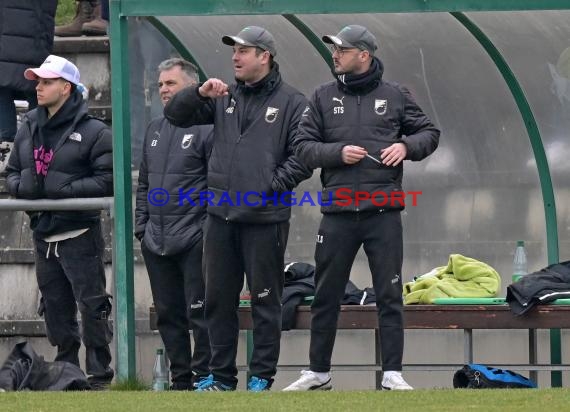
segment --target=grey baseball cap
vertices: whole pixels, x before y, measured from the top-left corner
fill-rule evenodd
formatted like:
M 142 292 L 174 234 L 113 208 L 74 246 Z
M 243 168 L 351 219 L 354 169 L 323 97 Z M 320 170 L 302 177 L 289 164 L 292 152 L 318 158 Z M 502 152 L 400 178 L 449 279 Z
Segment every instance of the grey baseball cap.
M 269 52 L 272 56 L 276 56 L 275 41 L 273 36 L 270 32 L 263 28 L 258 26 L 248 26 L 243 29 L 235 36 L 226 35 L 222 37 L 222 42 L 227 45 L 232 46 L 236 44 L 254 47 L 258 47 Z
M 321 38 L 326 43 L 335 45 L 340 47 L 351 48 L 352 47 L 367 51 L 373 55 L 378 48 L 375 36 L 363 26 L 357 25 L 348 25 L 341 30 L 337 35 L 326 35 Z

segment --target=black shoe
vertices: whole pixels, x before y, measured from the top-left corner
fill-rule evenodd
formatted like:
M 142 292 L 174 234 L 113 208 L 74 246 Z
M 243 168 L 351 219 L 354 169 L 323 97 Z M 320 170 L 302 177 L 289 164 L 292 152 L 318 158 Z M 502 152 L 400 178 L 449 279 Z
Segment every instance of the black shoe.
M 91 387 L 91 390 L 96 391 L 102 391 L 109 390 L 110 385 L 112 381 L 106 380 L 89 380 L 89 383 Z
M 193 391 L 194 389 L 192 382 L 184 381 L 176 381 L 178 382 L 173 382 L 171 386 L 170 385 L 170 390 L 177 391 Z

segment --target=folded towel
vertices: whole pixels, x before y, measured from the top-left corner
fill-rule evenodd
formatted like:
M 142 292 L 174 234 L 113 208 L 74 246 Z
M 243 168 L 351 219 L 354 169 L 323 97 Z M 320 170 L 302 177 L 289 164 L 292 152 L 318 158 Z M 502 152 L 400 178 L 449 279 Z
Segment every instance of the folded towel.
M 449 258 L 448 265 L 436 268 L 424 275 L 418 277 L 413 282 L 409 282 L 404 285 L 404 304 L 430 304 L 434 298 L 451 297 L 495 297 L 501 288 L 501 279 L 497 271 L 487 264 L 459 254 L 452 254 Z

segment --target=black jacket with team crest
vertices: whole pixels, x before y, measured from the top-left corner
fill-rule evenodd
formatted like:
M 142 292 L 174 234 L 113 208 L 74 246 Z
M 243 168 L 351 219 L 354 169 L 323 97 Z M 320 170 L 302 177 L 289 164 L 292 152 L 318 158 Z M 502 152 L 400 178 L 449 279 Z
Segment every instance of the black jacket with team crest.
M 139 173 L 135 213 L 135 236 L 145 242 L 145 246 L 156 255 L 173 255 L 189 249 L 202 238 L 202 226 L 206 216 L 206 204 L 200 200 L 200 193 L 206 190 L 207 161 L 212 147 L 212 126 L 199 126 L 187 128 L 179 128 L 172 125 L 163 116 L 150 122 L 144 139 L 142 160 Z
M 198 124 L 214 124 L 214 144 L 208 167 L 208 190 L 215 195 L 208 206 L 208 213 L 224 220 L 248 223 L 276 223 L 290 219 L 291 210 L 280 199 L 281 193 L 290 191 L 301 181 L 311 176 L 311 171 L 301 164 L 294 155 L 294 143 L 301 115 L 307 103 L 306 98 L 298 91 L 282 81 L 277 64 L 273 63 L 272 72 L 255 85 L 248 86 L 240 82 L 230 86 L 229 95 L 215 99 L 205 99 L 198 95 L 198 86 L 193 86 L 177 93 L 165 107 L 165 117 L 180 128 Z
M 339 80 L 323 84 L 316 89 L 303 115 L 299 128 L 296 155 L 311 168 L 321 168 L 321 180 L 323 187 L 321 212 L 326 213 L 349 212 L 384 209 L 402 209 L 400 202 L 391 200 L 391 192 L 402 192 L 403 161 L 397 167 L 381 165 L 366 157 L 354 165 L 347 165 L 342 160 L 342 148 L 347 145 L 355 145 L 365 148 L 370 155 L 379 160 L 381 150 L 397 142 L 403 142 L 407 148 L 407 160 L 419 161 L 431 154 L 438 146 L 440 132 L 430 121 L 405 88 L 395 83 L 382 80 L 383 66 L 379 59 L 374 58 L 380 78 L 374 79 L 377 86 L 361 94 L 355 93 Z M 376 205 L 370 200 L 360 200 L 358 207 L 354 197 L 357 191 L 367 192 L 372 196 L 376 193 L 375 202 L 383 206 Z

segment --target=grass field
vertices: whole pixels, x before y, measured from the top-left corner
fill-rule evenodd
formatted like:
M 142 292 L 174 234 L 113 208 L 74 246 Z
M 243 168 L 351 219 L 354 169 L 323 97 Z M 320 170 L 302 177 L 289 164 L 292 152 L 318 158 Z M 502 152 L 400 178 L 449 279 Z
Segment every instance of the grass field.
M 570 411 L 570 389 L 514 390 L 421 390 L 409 392 L 363 391 L 345 391 L 292 393 L 274 392 L 255 394 L 244 392 L 222 393 L 156 392 L 121 392 L 117 391 L 97 392 L 70 392 L 66 393 L 30 392 L 0 393 L 0 411 L 48 412 L 71 411 L 87 412 L 92 411 L 214 411 L 272 411 L 328 411 L 415 411 L 419 412 L 464 411 L 535 411 Z
M 60 25 L 69 23 L 73 18 L 75 16 L 76 6 L 75 0 L 58 0 L 58 5 L 56 15 L 56 25 Z

